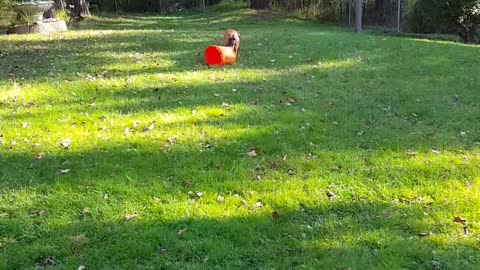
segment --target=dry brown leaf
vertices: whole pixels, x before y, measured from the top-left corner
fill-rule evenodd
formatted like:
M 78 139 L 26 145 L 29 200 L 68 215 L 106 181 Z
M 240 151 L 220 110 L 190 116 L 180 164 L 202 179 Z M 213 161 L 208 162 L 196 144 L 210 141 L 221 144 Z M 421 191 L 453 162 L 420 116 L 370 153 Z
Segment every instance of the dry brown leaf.
M 72 141 L 69 139 L 63 139 L 60 144 L 61 144 L 61 145 L 64 149 L 68 149 L 70 146 Z
M 263 207 L 263 204 L 260 202 L 256 202 L 252 208 L 251 211 L 254 211 L 259 208 Z
M 187 187 L 191 185 L 192 184 L 191 180 L 186 180 L 186 179 L 182 181 L 182 185 L 183 187 Z
M 144 127 L 143 131 L 150 131 L 154 129 L 155 127 L 154 123 L 151 123 L 148 127 Z
M 136 213 L 132 213 L 134 214 L 127 215 L 125 216 L 125 220 L 128 221 L 138 218 L 138 214 Z
M 408 156 L 416 156 L 417 154 L 417 152 L 411 150 L 407 150 L 406 153 Z
M 432 233 L 431 232 L 425 233 L 427 232 L 421 232 L 423 233 L 419 233 L 418 236 L 421 237 L 426 237 L 432 235 Z
M 187 231 L 187 228 L 183 228 L 185 229 L 180 229 L 177 233 L 177 235 L 181 236 L 182 235 Z
M 251 147 L 250 149 L 249 147 L 248 153 L 247 151 L 248 156 L 252 157 L 256 157 L 258 154 L 258 149 L 255 147 Z
M 62 174 L 68 174 L 70 171 L 70 169 L 61 169 L 58 171 Z
M 463 223 L 467 222 L 467 219 L 463 218 L 459 216 L 455 217 L 454 216 L 453 222 L 458 223 Z
M 272 218 L 275 220 L 278 220 L 279 218 L 280 217 L 278 212 L 276 211 L 275 210 L 272 214 Z
M 329 190 L 327 190 L 326 195 L 331 199 L 332 199 L 336 198 L 336 194 Z

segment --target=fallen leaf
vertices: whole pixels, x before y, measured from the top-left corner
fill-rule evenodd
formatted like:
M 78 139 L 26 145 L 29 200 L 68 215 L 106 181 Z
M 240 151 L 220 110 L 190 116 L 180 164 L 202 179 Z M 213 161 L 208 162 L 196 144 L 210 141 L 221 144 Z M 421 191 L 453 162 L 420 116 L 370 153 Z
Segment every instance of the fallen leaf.
M 289 97 L 287 100 L 287 102 L 291 103 L 295 103 L 296 101 L 293 97 Z
M 272 218 L 275 220 L 278 220 L 279 218 L 280 217 L 278 212 L 276 211 L 275 210 L 272 214 Z
M 181 236 L 182 235 L 187 231 L 187 228 L 183 228 L 185 229 L 180 229 L 177 233 L 177 235 Z
M 417 152 L 411 150 L 407 150 L 406 153 L 408 156 L 416 156 L 417 154 Z
M 275 162 L 270 162 L 270 169 L 275 170 L 278 166 L 279 165 Z
M 258 153 L 257 154 L 258 149 L 255 147 L 251 147 L 250 149 L 249 147 L 248 153 L 247 151 L 248 156 L 252 157 L 256 157 Z
M 68 174 L 70 171 L 70 169 L 63 169 L 59 170 L 61 174 Z
M 167 142 L 171 143 L 169 144 L 172 145 L 176 144 L 177 140 L 177 137 L 175 137 L 167 139 Z
M 215 98 L 216 97 L 220 97 L 220 94 L 214 93 Z
M 148 127 L 144 127 L 143 130 L 144 131 L 149 131 L 153 130 L 155 126 L 154 123 L 151 123 Z
M 224 102 L 223 102 L 221 106 L 221 108 L 225 108 L 229 107 L 229 104 Z
M 68 149 L 72 141 L 69 139 L 63 139 L 60 144 L 61 144 L 61 145 L 64 149 Z
M 252 211 L 254 211 L 259 208 L 263 207 L 263 204 L 260 202 L 256 202 L 258 203 L 255 203 L 251 210 Z
M 327 190 L 326 195 L 330 198 L 328 199 L 332 199 L 336 198 L 336 194 L 329 190 Z
M 163 248 L 159 250 L 160 255 L 161 254 L 165 254 L 167 251 L 168 250 Z
M 201 192 L 195 192 L 195 196 L 198 198 L 204 197 L 202 196 L 205 195 Z
M 45 258 L 43 261 L 40 262 L 41 266 L 43 266 L 45 268 L 52 268 L 56 266 L 56 261 L 55 263 L 54 258 L 50 257 Z
M 187 187 L 191 185 L 191 181 L 190 180 L 186 180 L 186 179 L 182 181 L 182 185 L 183 187 Z
M 244 206 L 245 207 L 249 207 L 249 204 L 244 200 L 242 200 L 240 206 L 240 207 Z
M 337 165 L 333 167 L 332 166 L 331 171 L 337 172 L 341 170 L 342 168 L 342 166 Z
M 102 116 L 100 119 L 104 122 L 108 120 L 109 119 L 105 116 Z
M 458 217 L 454 217 L 453 222 L 458 223 L 463 223 L 467 222 L 467 219 L 457 216 Z
M 80 265 L 77 269 L 78 270 L 86 270 L 86 267 L 84 265 Z
M 127 215 L 125 216 L 125 220 L 128 221 L 138 218 L 138 214 L 136 213 L 132 213 L 134 214 Z
M 217 203 L 220 203 L 224 201 L 224 197 L 220 195 L 218 195 L 216 199 Z
M 468 132 L 461 131 L 460 134 L 462 137 L 467 135 Z

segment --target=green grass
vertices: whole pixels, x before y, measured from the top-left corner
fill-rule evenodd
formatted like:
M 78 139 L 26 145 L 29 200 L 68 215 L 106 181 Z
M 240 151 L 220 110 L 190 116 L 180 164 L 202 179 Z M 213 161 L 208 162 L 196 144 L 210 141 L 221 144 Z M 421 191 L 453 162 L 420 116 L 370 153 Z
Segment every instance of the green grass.
M 82 264 L 88 269 L 480 269 L 480 223 L 480 47 L 407 38 L 353 34 L 350 30 L 280 18 L 266 19 L 244 10 L 233 13 L 213 13 L 172 17 L 148 17 L 98 18 L 68 33 L 49 36 L 0 36 L 0 132 L 3 136 L 0 152 L 0 269 L 24 269 L 47 268 L 55 261 L 55 269 L 75 269 Z M 242 41 L 237 65 L 208 69 L 203 63 L 203 51 L 209 44 L 218 44 L 226 27 L 240 30 Z M 468 219 L 469 236 L 463 234 L 462 226 L 451 221 L 456 215 Z M 258 147 L 257 157 L 248 156 L 249 147 Z M 67 150 L 60 145 L 64 138 L 72 141 Z M 134 213 L 139 217 L 126 221 L 125 217 Z M 251 210 L 258 201 L 264 206 Z M 326 191 L 337 194 L 330 199 Z M 278 211 L 278 220 L 271 216 Z

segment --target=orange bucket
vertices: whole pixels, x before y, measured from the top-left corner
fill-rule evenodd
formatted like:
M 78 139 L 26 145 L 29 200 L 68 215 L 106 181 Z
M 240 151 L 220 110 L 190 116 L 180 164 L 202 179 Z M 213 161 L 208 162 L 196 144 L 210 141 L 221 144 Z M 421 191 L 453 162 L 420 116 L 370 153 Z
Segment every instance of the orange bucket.
M 205 51 L 205 61 L 207 65 L 212 66 L 221 66 L 229 64 L 234 64 L 236 60 L 236 56 L 234 51 L 232 47 L 222 46 L 209 46 Z

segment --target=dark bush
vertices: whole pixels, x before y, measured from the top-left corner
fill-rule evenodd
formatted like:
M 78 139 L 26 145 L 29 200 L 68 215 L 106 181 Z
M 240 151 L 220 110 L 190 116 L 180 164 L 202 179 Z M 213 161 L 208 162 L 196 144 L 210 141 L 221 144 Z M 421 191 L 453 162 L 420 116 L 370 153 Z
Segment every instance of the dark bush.
M 480 0 L 418 0 L 415 4 L 413 12 L 410 17 L 409 24 L 412 31 L 419 33 L 456 33 L 460 35 L 465 42 L 480 42 L 479 36 L 480 16 Z

